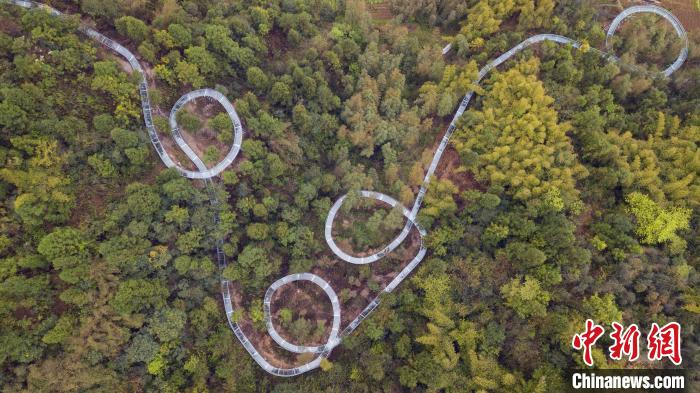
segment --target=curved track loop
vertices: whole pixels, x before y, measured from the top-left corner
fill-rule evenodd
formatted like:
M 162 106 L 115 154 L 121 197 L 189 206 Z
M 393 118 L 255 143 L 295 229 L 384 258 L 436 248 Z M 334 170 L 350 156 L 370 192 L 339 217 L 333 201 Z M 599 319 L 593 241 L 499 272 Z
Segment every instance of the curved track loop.
M 322 352 L 327 349 L 331 349 L 337 345 L 339 341 L 338 336 L 340 325 L 340 312 L 341 314 L 339 299 L 330 284 L 317 275 L 310 273 L 298 273 L 283 277 L 272 284 L 266 292 L 263 305 L 264 309 L 264 317 L 270 336 L 283 348 L 291 352 L 298 353 L 317 353 Z M 271 315 L 271 304 L 274 293 L 281 287 L 287 284 L 296 281 L 308 281 L 313 283 L 320 287 L 326 294 L 331 302 L 333 313 L 332 328 L 326 344 L 319 346 L 304 346 L 292 344 L 280 336 L 274 326 Z
M 265 320 L 272 338 L 283 348 L 296 353 L 314 353 L 318 356 L 306 364 L 292 368 L 281 368 L 273 366 L 260 354 L 233 319 L 234 309 L 231 297 L 231 281 L 222 278 L 221 282 L 223 302 L 228 322 L 233 332 L 251 356 L 264 370 L 273 375 L 286 377 L 298 375 L 319 367 L 322 359 L 327 358 L 332 350 L 346 336 L 355 330 L 364 319 L 379 305 L 381 296 L 394 290 L 420 263 L 427 252 L 423 240 L 426 233 L 415 221 L 432 176 L 455 129 L 457 121 L 463 115 L 475 92 L 470 90 L 465 95 L 443 137 L 427 171 L 411 211 L 389 196 L 375 191 L 361 191 L 359 196 L 380 201 L 392 207 L 400 207 L 407 220 L 402 232 L 388 245 L 377 253 L 366 257 L 354 257 L 339 249 L 332 237 L 332 226 L 338 211 L 347 196 L 341 196 L 330 209 L 325 224 L 325 239 L 334 254 L 344 261 L 354 264 L 367 264 L 377 261 L 395 249 L 405 240 L 411 229 L 415 227 L 420 235 L 420 246 L 417 254 L 364 310 L 339 333 L 340 323 L 340 305 L 334 290 L 325 280 L 311 273 L 302 273 L 286 276 L 274 282 L 266 292 L 264 304 Z M 189 178 L 204 179 L 212 206 L 216 208 L 220 202 L 210 180 L 233 162 L 241 147 L 242 127 L 236 111 L 223 94 L 211 89 L 193 91 L 180 98 L 173 107 L 170 116 L 171 131 L 176 142 L 197 167 L 197 171 L 188 170 L 175 163 L 163 148 L 152 121 L 151 105 L 148 95 L 148 84 L 142 67 L 134 55 L 126 48 L 89 27 L 81 26 L 81 32 L 116 52 L 127 60 L 134 71 L 140 73 L 142 77 L 139 87 L 145 124 L 153 145 L 166 167 L 173 167 Z M 326 344 L 319 346 L 300 346 L 289 343 L 278 334 L 272 324 L 270 312 L 271 299 L 276 290 L 283 285 L 297 280 L 308 280 L 320 286 L 331 300 L 333 311 L 333 320 L 331 333 Z M 209 170 L 181 137 L 175 117 L 178 110 L 188 101 L 198 97 L 211 97 L 223 105 L 234 125 L 234 142 L 226 158 Z M 666 10 L 657 6 L 647 5 L 631 7 L 625 10 L 614 19 L 607 33 L 606 43 L 626 17 L 638 13 L 651 13 L 659 15 L 670 21 L 678 35 L 684 43 L 684 47 L 676 61 L 660 74 L 667 77 L 680 68 L 687 57 L 688 43 L 686 32 L 676 17 Z M 478 84 L 489 72 L 529 46 L 542 42 L 549 41 L 578 48 L 582 45 L 577 41 L 563 36 L 551 34 L 540 34 L 528 38 L 490 62 L 481 69 L 474 83 Z M 41 8 L 56 16 L 63 14 L 49 6 L 34 2 L 17 0 L 0 0 L 26 8 Z M 222 251 L 223 239 L 216 239 L 217 262 L 222 270 L 227 264 L 226 257 Z M 595 49 L 590 49 L 613 62 L 626 66 L 615 56 Z M 443 54 L 449 53 L 449 46 L 443 50 Z
M 178 168 L 186 177 L 193 178 L 211 178 L 216 176 L 232 164 L 241 149 L 242 139 L 242 125 L 235 109 L 228 99 L 221 93 L 212 89 L 202 89 L 187 93 L 180 98 L 174 105 L 170 112 L 169 121 L 172 136 L 180 148 L 197 167 L 199 171 L 190 171 Z M 199 157 L 182 138 L 176 118 L 177 113 L 187 102 L 202 97 L 209 98 L 218 101 L 226 111 L 234 127 L 234 136 L 233 143 L 230 150 L 224 158 L 212 168 L 208 169 Z
M 139 89 L 145 126 L 148 132 L 150 139 L 160 158 L 166 167 L 177 169 L 183 176 L 193 179 L 209 179 L 219 174 L 234 161 L 241 147 L 243 130 L 241 122 L 235 109 L 228 99 L 218 91 L 211 89 L 201 89 L 186 94 L 177 101 L 171 111 L 169 120 L 172 134 L 177 144 L 197 167 L 197 171 L 189 170 L 174 162 L 170 156 L 164 149 L 152 120 L 152 108 L 149 96 L 147 78 L 143 68 L 133 53 L 123 46 L 88 26 L 81 25 L 80 30 L 89 37 L 117 53 L 128 61 L 132 70 L 140 75 Z M 223 160 L 209 170 L 182 138 L 175 117 L 178 110 L 187 102 L 200 97 L 206 97 L 216 100 L 223 106 L 232 122 L 234 130 L 234 139 L 230 150 Z M 41 8 L 56 16 L 63 15 L 60 11 L 46 5 L 28 1 L 10 0 L 11 3 L 27 8 Z
M 614 18 L 606 34 L 606 47 L 610 50 L 609 40 L 615 33 L 623 21 L 630 16 L 639 13 L 652 13 L 660 16 L 670 22 L 679 38 L 683 41 L 683 46 L 677 58 L 671 65 L 660 73 L 667 77 L 680 68 L 687 58 L 688 54 L 688 41 L 687 34 L 683 26 L 676 16 L 667 10 L 661 7 L 653 5 L 645 5 L 643 6 L 633 6 L 624 10 Z

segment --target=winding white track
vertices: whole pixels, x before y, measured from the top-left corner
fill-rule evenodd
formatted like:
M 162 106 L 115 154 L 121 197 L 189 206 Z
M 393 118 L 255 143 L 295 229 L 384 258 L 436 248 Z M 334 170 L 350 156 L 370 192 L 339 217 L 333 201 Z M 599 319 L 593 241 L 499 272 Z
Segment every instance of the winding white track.
M 319 367 L 322 359 L 327 358 L 332 350 L 346 336 L 355 330 L 360 323 L 379 305 L 381 296 L 386 293 L 391 293 L 419 264 L 427 253 L 423 240 L 426 233 L 415 221 L 428 186 L 459 119 L 472 99 L 474 92 L 469 90 L 465 95 L 443 137 L 427 171 L 411 211 L 389 196 L 375 191 L 361 191 L 359 196 L 380 201 L 392 207 L 401 208 L 407 221 L 403 229 L 393 241 L 378 253 L 365 257 L 355 257 L 341 250 L 332 238 L 332 228 L 336 215 L 347 195 L 340 197 L 331 208 L 326 219 L 324 235 L 327 243 L 336 256 L 345 261 L 354 264 L 368 264 L 379 260 L 399 246 L 406 238 L 414 226 L 420 234 L 420 246 L 417 254 L 364 310 L 340 332 L 340 304 L 335 292 L 329 284 L 320 277 L 310 273 L 293 274 L 282 278 L 273 283 L 266 292 L 264 302 L 265 321 L 271 336 L 281 347 L 295 353 L 316 353 L 317 357 L 304 365 L 287 369 L 273 366 L 260 354 L 233 319 L 234 309 L 231 298 L 230 280 L 221 279 L 223 302 L 229 324 L 235 335 L 252 357 L 264 370 L 273 375 L 286 377 L 298 375 Z M 240 150 L 242 138 L 242 125 L 234 107 L 224 95 L 212 89 L 204 89 L 187 93 L 176 102 L 171 111 L 169 121 L 172 134 L 176 142 L 198 169 L 194 171 L 188 170 L 175 163 L 163 148 L 152 121 L 152 115 L 146 76 L 136 57 L 126 48 L 89 27 L 81 26 L 80 30 L 90 37 L 116 52 L 127 60 L 134 71 L 139 73 L 142 77 L 139 87 L 145 124 L 153 145 L 166 167 L 175 168 L 187 178 L 204 179 L 213 207 L 218 206 L 219 202 L 211 180 L 232 163 Z M 282 285 L 299 280 L 310 281 L 322 288 L 331 301 L 333 312 L 332 329 L 326 344 L 319 346 L 301 346 L 290 343 L 281 337 L 273 326 L 270 310 L 273 295 Z M 181 137 L 176 120 L 176 113 L 186 102 L 199 97 L 209 97 L 218 101 L 225 108 L 234 125 L 234 140 L 230 151 L 222 161 L 209 170 Z M 672 13 L 658 6 L 646 5 L 627 8 L 613 20 L 606 36 L 606 44 L 626 17 L 638 13 L 651 13 L 659 15 L 669 21 L 684 44 L 676 61 L 661 73 L 667 77 L 680 68 L 688 55 L 688 38 L 682 25 Z M 578 49 L 581 45 L 578 41 L 554 34 L 540 34 L 528 38 L 490 62 L 481 69 L 474 83 L 478 84 L 489 72 L 527 47 L 545 41 L 549 41 L 571 46 Z M 31 1 L 11 0 L 0 0 L 26 8 L 41 8 L 56 16 L 63 14 L 52 7 Z M 223 239 L 216 239 L 217 262 L 222 270 L 228 264 L 222 249 Z M 610 61 L 621 63 L 614 55 L 592 49 Z M 449 52 L 449 45 L 443 51 L 443 55 Z
M 152 143 L 162 161 L 166 167 L 177 169 L 183 176 L 193 179 L 209 179 L 219 174 L 233 162 L 241 148 L 243 127 L 235 109 L 228 99 L 221 93 L 212 89 L 202 89 L 187 93 L 176 102 L 170 113 L 169 122 L 171 129 L 171 134 L 178 145 L 188 157 L 198 167 L 197 171 L 189 170 L 176 163 L 164 149 L 152 120 L 152 107 L 149 96 L 147 78 L 142 66 L 132 52 L 118 43 L 89 27 L 82 25 L 80 30 L 91 38 L 114 51 L 127 60 L 132 70 L 141 76 L 139 88 L 145 125 Z M 232 122 L 234 131 L 234 136 L 231 148 L 223 160 L 210 169 L 208 168 L 182 138 L 176 119 L 176 112 L 189 101 L 201 97 L 206 97 L 216 100 L 223 106 Z M 13 3 L 28 8 L 42 8 L 47 10 L 53 15 L 63 15 L 60 11 L 43 4 L 27 1 L 9 0 Z

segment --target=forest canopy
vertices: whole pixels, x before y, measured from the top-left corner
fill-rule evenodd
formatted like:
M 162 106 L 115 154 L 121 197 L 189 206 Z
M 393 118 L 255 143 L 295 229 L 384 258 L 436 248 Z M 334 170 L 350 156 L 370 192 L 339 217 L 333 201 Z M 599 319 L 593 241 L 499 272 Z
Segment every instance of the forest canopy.
M 147 1 L 60 0 L 50 4 L 68 15 L 59 17 L 0 1 L 0 392 L 95 392 L 100 391 L 229 392 L 564 391 L 566 369 L 583 367 L 581 355 L 570 343 L 589 318 L 607 327 L 614 321 L 645 326 L 676 321 L 682 325 L 683 367 L 695 383 L 699 367 L 700 259 L 700 54 L 697 24 L 689 26 L 689 59 L 668 78 L 654 76 L 674 60 L 680 45 L 672 28 L 653 16 L 636 16 L 621 27 L 610 48 L 634 69 L 606 61 L 597 51 L 606 49 L 604 27 L 621 9 L 598 1 L 395 0 Z M 347 193 L 333 231 L 340 249 L 364 256 L 378 252 L 405 227 L 404 211 L 360 198 L 358 190 L 373 190 L 392 196 L 410 209 L 437 148 L 463 95 L 476 90 L 430 183 L 416 221 L 426 230 L 426 258 L 316 370 L 290 380 L 271 376 L 258 366 L 230 329 L 221 296 L 221 279 L 230 280 L 236 309 L 232 317 L 267 358 L 284 368 L 306 363 L 314 356 L 289 354 L 268 338 L 262 299 L 271 283 L 289 273 L 312 272 L 330 282 L 342 306 L 342 329 L 410 262 L 422 242 L 415 229 L 385 260 L 362 266 L 347 264 L 330 251 L 323 235 L 330 206 Z M 182 94 L 205 86 L 230 98 L 244 125 L 241 153 L 210 187 L 163 166 L 144 126 L 137 75 L 123 59 L 81 33 L 81 23 L 91 26 L 128 48 L 144 67 L 155 125 L 165 151 L 184 168 L 195 169 L 170 135 L 167 114 Z M 301 284 L 280 289 L 273 301 L 273 323 L 290 342 L 320 346 L 329 334 L 333 312 L 322 290 Z M 176 115 L 183 135 L 208 166 L 219 161 L 233 143 L 232 121 L 218 104 L 201 99 L 184 106 Z M 475 84 L 479 67 L 536 33 L 556 33 L 585 43 L 584 50 L 548 42 L 530 47 Z M 631 364 L 606 357 L 610 339 L 604 336 L 592 352 L 597 368 L 624 368 Z M 224 270 L 217 264 L 217 246 L 230 262 Z

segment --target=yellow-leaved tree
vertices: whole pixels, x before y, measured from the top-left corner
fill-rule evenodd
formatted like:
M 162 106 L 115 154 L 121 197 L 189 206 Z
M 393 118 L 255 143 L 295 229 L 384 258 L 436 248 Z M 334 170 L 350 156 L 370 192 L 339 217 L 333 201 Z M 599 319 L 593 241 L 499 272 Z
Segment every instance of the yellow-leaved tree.
M 545 205 L 551 204 L 561 210 L 561 204 L 568 209 L 578 205 L 579 197 L 574 182 L 588 173 L 578 161 L 566 132 L 570 129 L 569 123 L 559 123 L 557 113 L 552 106 L 554 99 L 546 94 L 543 84 L 537 77 L 540 62 L 535 58 L 530 58 L 505 72 L 496 74 L 491 78 L 492 87 L 487 90 L 481 110 L 470 110 L 461 118 L 453 140 L 456 148 L 462 158 L 463 167 L 475 173 L 477 179 L 499 189 L 516 200 Z
M 640 236 L 642 243 L 653 245 L 666 242 L 670 242 L 671 251 L 674 253 L 680 253 L 686 248 L 686 241 L 679 236 L 676 232 L 688 228 L 691 214 L 691 210 L 686 208 L 679 208 L 675 207 L 663 208 L 646 195 L 638 192 L 633 192 L 626 196 L 630 211 L 635 216 L 637 223 L 636 233 Z
M 10 140 L 17 153 L 5 167 L 0 169 L 0 178 L 16 187 L 17 193 L 13 206 L 15 211 L 26 225 L 37 227 L 45 223 L 61 223 L 67 219 L 75 199 L 70 190 L 70 179 L 61 171 L 66 157 L 59 152 L 57 141 L 44 138 L 14 137 Z M 21 155 L 29 156 L 22 160 Z

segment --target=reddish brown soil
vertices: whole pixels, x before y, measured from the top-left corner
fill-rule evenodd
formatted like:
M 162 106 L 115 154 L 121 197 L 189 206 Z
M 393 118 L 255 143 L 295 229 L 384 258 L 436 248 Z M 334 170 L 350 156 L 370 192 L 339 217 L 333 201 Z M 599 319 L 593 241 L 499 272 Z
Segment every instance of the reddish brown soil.
M 288 368 L 298 366 L 310 360 L 309 354 L 296 354 L 288 352 L 277 345 L 271 338 L 265 329 L 261 331 L 256 330 L 248 318 L 244 317 L 238 323 L 245 334 L 264 358 L 274 366 Z M 241 288 L 234 282 L 232 292 L 232 301 L 235 309 L 241 309 L 244 303 Z M 221 305 L 222 310 L 224 305 Z
M 22 30 L 21 25 L 13 18 L 0 16 L 0 31 L 7 34 L 11 36 L 16 36 L 21 34 Z
M 78 196 L 75 201 L 75 207 L 72 209 L 69 221 L 71 227 L 81 227 L 84 222 L 94 217 L 103 217 L 106 207 L 106 201 L 109 195 L 114 194 L 114 188 L 105 186 L 100 184 L 83 186 Z
M 398 248 L 381 260 L 371 264 L 362 266 L 353 265 L 339 259 L 328 250 L 328 256 L 319 261 L 319 267 L 312 272 L 322 277 L 331 284 L 339 297 L 341 306 L 341 329 L 359 314 L 379 292 L 369 290 L 369 281 L 375 281 L 379 289 L 383 289 L 410 261 L 418 252 L 420 241 L 418 233 L 414 228 L 407 238 Z M 345 300 L 342 293 L 346 289 L 349 296 Z
M 283 30 L 278 27 L 275 27 L 268 33 L 266 42 L 268 46 L 268 58 L 273 58 L 279 56 L 287 51 L 287 40 L 286 35 Z
M 588 238 L 589 228 L 593 218 L 593 208 L 588 208 L 580 214 L 576 220 L 576 232 L 577 238 Z
M 483 192 L 487 189 L 476 180 L 473 173 L 469 171 L 456 172 L 461 165 L 459 154 L 452 145 L 451 143 L 448 143 L 438 164 L 434 176 L 439 179 L 447 179 L 457 186 L 460 191 L 464 191 L 472 189 L 477 189 Z M 444 135 L 444 131 L 440 131 L 435 137 L 431 151 L 435 152 Z M 442 129 L 447 129 L 449 122 L 443 122 L 438 126 Z
M 685 28 L 689 32 L 700 29 L 700 11 L 693 4 L 693 0 L 652 0 L 648 1 L 636 0 L 619 0 L 615 6 L 611 6 L 599 7 L 598 11 L 602 16 L 605 21 L 605 28 L 607 28 L 614 17 L 623 9 L 635 5 L 641 5 L 648 4 L 657 5 L 667 9 L 673 13 L 681 22 Z M 614 5 L 616 3 L 610 2 Z
M 28 318 L 30 318 L 36 315 L 35 311 L 31 308 L 21 307 L 22 306 L 15 308 L 13 312 L 13 315 L 16 320 L 20 320 Z
M 139 181 L 146 184 L 155 184 L 156 178 L 165 167 L 161 160 L 157 158 L 157 160 L 150 171 L 141 176 Z M 120 190 L 120 194 L 123 194 L 123 190 Z M 155 150 L 152 154 L 156 155 Z
M 389 20 L 393 18 L 393 14 L 392 14 L 389 1 L 385 1 L 375 4 L 367 4 L 367 10 L 370 15 L 373 19 L 380 20 Z
M 435 176 L 440 179 L 448 179 L 458 187 L 460 191 L 463 191 L 473 189 L 477 189 L 483 192 L 487 189 L 475 179 L 474 174 L 470 171 L 456 172 L 456 169 L 461 165 L 459 155 L 451 145 L 448 145 L 443 154 L 441 160 L 436 169 Z
M 658 3 L 663 7 L 671 11 L 675 15 L 677 16 L 687 31 L 695 31 L 700 30 L 700 11 L 693 4 L 693 0 L 662 0 Z
M 397 276 L 400 271 L 413 259 L 419 250 L 420 242 L 420 236 L 417 230 L 414 228 L 402 245 L 391 253 L 393 258 L 391 260 L 387 258 L 388 263 L 381 264 L 384 260 L 377 262 L 377 266 L 372 271 L 372 279 L 378 283 L 380 288 L 383 288 L 390 283 L 393 278 Z
M 165 135 L 159 132 L 161 143 L 164 149 L 173 160 L 177 164 L 182 167 L 191 170 L 195 170 L 197 169 L 193 163 L 189 159 L 184 152 L 182 152 L 173 139 L 169 135 Z
M 331 285 L 339 296 L 341 308 L 341 330 L 363 310 L 369 303 L 412 259 L 418 251 L 420 240 L 418 232 L 414 229 L 402 245 L 378 262 L 360 267 L 345 262 L 336 258 L 329 250 L 322 256 L 311 272 L 321 277 Z M 328 328 L 332 321 L 330 304 L 323 293 L 312 284 L 308 293 L 305 289 L 298 291 L 290 284 L 286 290 L 278 292 L 273 300 L 273 316 L 277 318 L 279 309 L 282 304 L 297 312 L 302 308 L 308 308 L 309 319 L 324 319 Z M 277 366 L 292 367 L 308 361 L 308 355 L 295 355 L 280 348 L 269 336 L 266 331 L 256 331 L 246 315 L 240 323 L 241 327 L 256 348 L 273 364 Z M 254 297 L 244 293 L 238 285 L 233 284 L 233 300 L 234 308 L 249 307 L 249 303 Z M 369 289 L 369 281 L 375 282 L 379 290 L 373 291 Z M 285 339 L 289 336 L 283 334 L 280 323 L 276 320 L 275 325 Z M 317 294 L 311 294 L 313 290 L 319 291 Z M 287 273 L 281 271 L 280 276 Z M 294 343 L 295 339 L 288 340 Z

